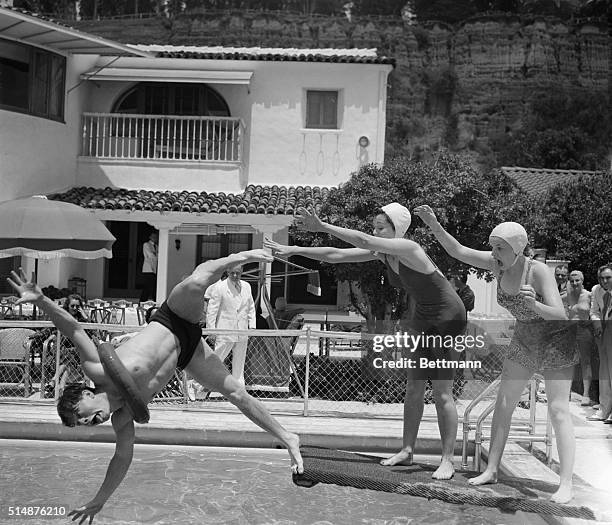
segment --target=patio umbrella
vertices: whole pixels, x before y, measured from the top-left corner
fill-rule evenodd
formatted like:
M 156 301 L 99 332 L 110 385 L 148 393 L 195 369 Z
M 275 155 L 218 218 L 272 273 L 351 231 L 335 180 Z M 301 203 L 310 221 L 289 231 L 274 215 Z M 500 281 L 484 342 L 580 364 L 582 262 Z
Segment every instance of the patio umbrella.
M 49 200 L 43 196 L 35 196 L 21 199 L 0 203 L 0 258 L 24 255 L 35 259 L 35 276 L 38 272 L 38 259 L 53 259 L 67 257 L 82 259 L 112 258 L 111 248 L 115 238 L 106 228 L 102 222 L 84 209 L 76 205 L 59 201 Z M 32 317 L 36 319 L 36 309 L 34 308 Z
M 0 257 L 7 257 L 23 255 L 37 259 L 52 259 L 64 257 L 71 257 L 81 259 L 96 259 L 101 257 L 112 258 L 111 248 L 115 238 L 106 228 L 103 223 L 86 210 L 76 205 L 59 201 L 49 200 L 42 195 L 9 201 L 0 204 Z

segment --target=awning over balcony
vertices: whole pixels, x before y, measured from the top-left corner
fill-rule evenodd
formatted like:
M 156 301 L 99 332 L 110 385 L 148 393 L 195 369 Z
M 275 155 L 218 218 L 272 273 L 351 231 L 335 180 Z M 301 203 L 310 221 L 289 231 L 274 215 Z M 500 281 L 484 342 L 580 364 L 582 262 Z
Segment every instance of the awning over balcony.
M 80 78 L 84 80 L 111 81 L 139 81 L 170 82 L 174 83 L 179 82 L 193 83 L 224 84 L 235 84 L 248 85 L 254 72 L 250 71 L 197 70 L 174 69 L 132 68 L 100 67 L 82 74 Z
M 79 31 L 46 18 L 13 8 L 6 8 L 0 7 L 0 36 L 28 44 L 46 47 L 60 52 L 78 54 L 115 55 L 121 55 L 151 57 L 151 53 L 96 36 Z

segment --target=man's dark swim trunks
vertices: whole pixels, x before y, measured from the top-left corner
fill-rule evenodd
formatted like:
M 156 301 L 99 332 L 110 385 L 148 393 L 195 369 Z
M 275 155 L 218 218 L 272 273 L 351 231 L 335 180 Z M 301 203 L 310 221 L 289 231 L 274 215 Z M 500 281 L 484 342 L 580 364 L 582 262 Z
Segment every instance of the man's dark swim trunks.
M 180 350 L 177 365 L 178 369 L 184 369 L 189 363 L 201 338 L 201 328 L 199 324 L 191 323 L 181 318 L 172 311 L 165 301 L 151 318 L 151 322 L 156 322 L 167 328 L 178 338 L 180 345 Z

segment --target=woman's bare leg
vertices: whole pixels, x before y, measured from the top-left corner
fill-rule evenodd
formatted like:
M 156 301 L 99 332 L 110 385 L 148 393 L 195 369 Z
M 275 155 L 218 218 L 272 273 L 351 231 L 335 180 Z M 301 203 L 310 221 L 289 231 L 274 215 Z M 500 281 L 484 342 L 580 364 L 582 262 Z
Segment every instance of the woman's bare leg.
M 454 380 L 432 380 L 434 400 L 435 401 L 438 423 L 441 437 L 442 455 L 440 466 L 431 476 L 435 479 L 451 479 L 454 474 L 454 468 L 453 463 L 458 423 L 458 418 L 456 405 L 454 401 L 452 391 Z
M 406 383 L 406 390 L 404 404 L 403 437 L 403 444 L 402 448 L 399 452 L 387 459 L 382 460 L 380 463 L 385 466 L 392 466 L 398 464 L 411 464 L 419 427 L 422 418 L 424 406 L 424 396 L 426 381 L 421 379 L 413 379 L 409 378 Z
M 569 398 L 574 366 L 561 369 L 544 371 L 545 383 L 548 405 L 548 412 L 555 434 L 559 459 L 560 473 L 560 486 L 550 499 L 557 503 L 568 503 L 572 498 L 572 479 L 575 455 L 575 440 L 574 429 L 569 408 Z
M 491 442 L 487 467 L 483 473 L 476 477 L 469 480 L 471 485 L 479 485 L 497 482 L 497 474 L 509 432 L 512 415 L 519 401 L 524 388 L 532 374 L 532 371 L 513 361 L 505 360 L 502 374 L 502 378 L 496 400 L 491 429 Z

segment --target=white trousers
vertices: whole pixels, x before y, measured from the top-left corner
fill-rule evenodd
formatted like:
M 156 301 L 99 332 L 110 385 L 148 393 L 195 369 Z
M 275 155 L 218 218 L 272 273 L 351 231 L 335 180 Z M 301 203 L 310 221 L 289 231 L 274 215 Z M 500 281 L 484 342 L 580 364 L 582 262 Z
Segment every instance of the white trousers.
M 237 341 L 234 339 L 218 336 L 215 343 L 215 353 L 223 362 L 231 350 L 232 354 L 232 376 L 245 385 L 244 374 L 244 368 L 245 364 L 248 339 L 245 339 Z

